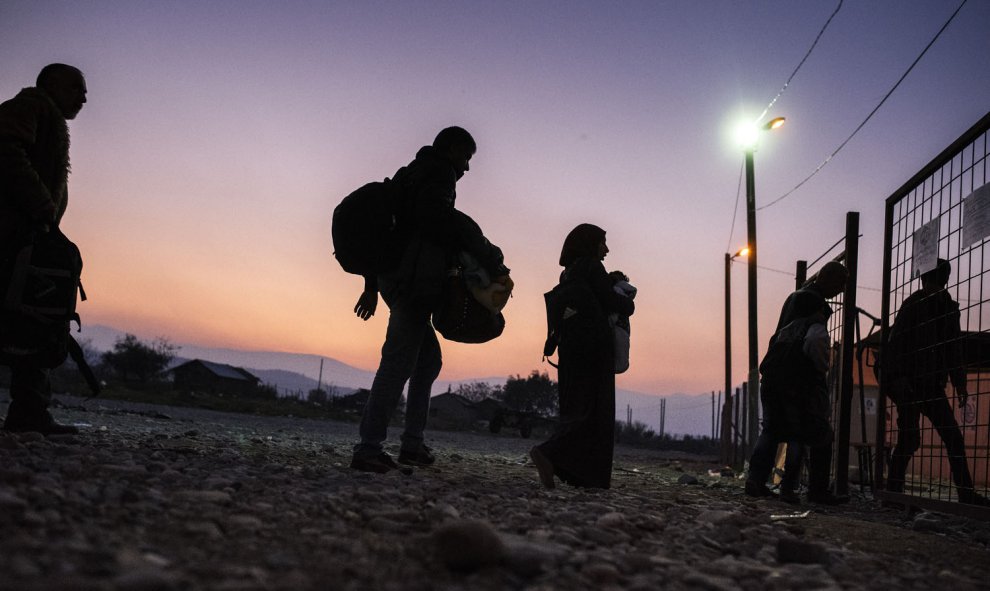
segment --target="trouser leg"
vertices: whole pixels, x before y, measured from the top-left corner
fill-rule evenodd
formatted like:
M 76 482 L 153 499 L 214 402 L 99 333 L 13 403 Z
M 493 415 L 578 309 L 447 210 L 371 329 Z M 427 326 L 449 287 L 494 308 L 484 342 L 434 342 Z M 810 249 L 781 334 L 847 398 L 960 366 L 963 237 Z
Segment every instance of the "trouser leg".
M 781 490 L 793 491 L 797 489 L 799 484 L 805 451 L 805 445 L 797 440 L 787 441 L 787 446 L 784 464 L 784 473 L 780 485 Z
M 942 397 L 926 402 L 923 408 L 923 413 L 935 427 L 945 447 L 948 457 L 952 478 L 961 495 L 972 494 L 973 482 L 966 458 L 966 452 L 964 439 L 947 398 Z
M 355 448 L 355 453 L 370 455 L 380 453 L 387 434 L 388 425 L 399 401 L 403 388 L 415 369 L 424 335 L 431 330 L 428 310 L 407 303 L 397 305 L 391 309 L 380 364 L 375 376 L 359 428 L 360 442 Z
M 418 449 L 423 442 L 423 435 L 429 414 L 430 399 L 432 386 L 439 374 L 442 366 L 442 356 L 440 346 L 434 330 L 428 329 L 424 334 L 416 364 L 409 381 L 406 409 L 405 428 L 401 438 L 401 444 L 404 449 L 412 451 Z
M 910 403 L 897 405 L 897 440 L 891 455 L 888 471 L 886 490 L 893 492 L 903 492 L 907 467 L 913 455 L 920 446 L 921 441 L 919 428 L 920 412 L 917 404 Z
M 764 427 L 759 436 L 753 450 L 750 460 L 748 480 L 758 484 L 766 484 L 772 472 L 776 452 L 780 439 L 769 429 Z
M 51 399 L 51 390 L 49 376 L 49 370 L 30 365 L 11 365 L 10 372 L 11 377 L 10 392 L 11 401 L 4 426 L 11 430 L 29 430 L 41 429 L 51 421 L 48 409 Z

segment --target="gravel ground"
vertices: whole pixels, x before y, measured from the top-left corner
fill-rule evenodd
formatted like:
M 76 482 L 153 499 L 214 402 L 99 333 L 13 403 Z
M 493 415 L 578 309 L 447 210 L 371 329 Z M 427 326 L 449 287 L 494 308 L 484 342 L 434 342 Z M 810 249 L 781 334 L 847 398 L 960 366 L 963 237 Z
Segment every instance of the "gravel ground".
M 415 470 L 413 474 L 370 475 L 348 469 L 356 424 L 230 414 L 183 408 L 61 397 L 58 420 L 81 425 L 80 435 L 45 439 L 38 434 L 0 435 L 0 590 L 71 590 L 464 589 L 746 589 L 986 589 L 990 578 L 990 524 L 930 513 L 913 514 L 881 509 L 862 497 L 841 508 L 802 506 L 810 514 L 794 518 L 795 508 L 774 501 L 745 498 L 738 478 L 708 475 L 715 464 L 698 457 L 617 447 L 612 490 L 542 489 L 526 453 L 533 440 L 473 433 L 427 432 L 438 459 L 436 467 Z

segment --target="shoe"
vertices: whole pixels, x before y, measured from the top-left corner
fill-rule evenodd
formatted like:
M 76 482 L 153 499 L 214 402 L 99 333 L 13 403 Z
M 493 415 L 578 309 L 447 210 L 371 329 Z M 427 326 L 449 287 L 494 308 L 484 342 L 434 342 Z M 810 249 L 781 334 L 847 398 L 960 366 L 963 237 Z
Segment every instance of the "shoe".
M 398 459 L 398 463 L 414 466 L 432 466 L 435 462 L 435 457 L 432 453 L 432 450 L 424 444 L 420 444 L 418 449 L 414 451 L 401 450 Z
M 970 490 L 971 491 L 960 491 L 958 495 L 959 502 L 963 504 L 986 507 L 990 507 L 990 499 L 974 492 Z
M 361 471 L 383 474 L 393 470 L 399 470 L 400 468 L 387 453 L 381 452 L 377 455 L 362 455 L 356 454 L 352 457 L 351 468 Z
M 793 490 L 781 488 L 779 492 L 778 498 L 783 502 L 794 505 L 798 505 L 801 504 L 800 496 Z
M 543 452 L 537 447 L 533 447 L 530 451 L 530 457 L 538 471 L 540 480 L 543 486 L 548 489 L 555 489 L 554 472 L 553 465 Z
M 773 492 L 764 484 L 746 479 L 744 490 L 747 496 L 758 498 L 775 496 Z
M 809 492 L 807 495 L 807 500 L 812 503 L 832 506 L 844 504 L 850 502 L 850 497 L 845 495 L 836 495 L 829 491 L 825 491 L 821 492 Z
M 73 426 L 58 423 L 47 410 L 41 414 L 33 415 L 23 414 L 12 404 L 13 411 L 9 410 L 3 426 L 3 430 L 14 433 L 39 432 L 46 436 L 53 435 L 62 435 L 79 434 L 79 429 Z

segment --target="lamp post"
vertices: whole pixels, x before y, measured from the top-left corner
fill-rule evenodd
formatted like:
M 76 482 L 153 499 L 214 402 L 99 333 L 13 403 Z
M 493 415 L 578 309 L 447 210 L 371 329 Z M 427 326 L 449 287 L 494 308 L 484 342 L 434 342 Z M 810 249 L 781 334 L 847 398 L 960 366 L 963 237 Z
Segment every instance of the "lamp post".
M 744 247 L 732 255 L 725 253 L 725 391 L 725 406 L 732 408 L 732 397 L 731 392 L 732 382 L 731 373 L 732 369 L 731 354 L 731 289 L 730 285 L 731 275 L 730 270 L 732 261 L 739 256 L 746 256 L 749 252 L 749 247 Z M 723 420 L 720 438 L 722 442 L 722 463 L 727 465 L 731 461 L 729 457 L 730 453 L 731 425 L 729 421 Z
M 756 223 L 754 157 L 760 132 L 776 129 L 783 125 L 785 118 L 778 117 L 755 129 L 751 129 L 744 141 L 747 209 L 747 242 L 749 247 L 748 264 L 748 339 L 749 359 L 748 394 L 748 427 L 747 442 L 751 452 L 758 435 L 759 391 L 757 311 L 757 259 L 758 255 L 756 229 Z

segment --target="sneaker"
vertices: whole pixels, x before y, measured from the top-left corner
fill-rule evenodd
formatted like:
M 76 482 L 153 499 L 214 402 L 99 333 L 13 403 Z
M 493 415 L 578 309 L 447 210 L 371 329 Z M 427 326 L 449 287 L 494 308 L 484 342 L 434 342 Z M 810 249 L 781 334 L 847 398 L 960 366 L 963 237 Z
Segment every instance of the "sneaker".
M 753 481 L 747 479 L 745 482 L 745 494 L 748 496 L 757 498 L 768 497 L 773 497 L 774 493 L 764 484 Z
M 401 448 L 398 458 L 398 463 L 414 466 L 424 467 L 433 465 L 436 460 L 431 449 L 424 444 L 420 444 L 418 448 L 414 451 L 409 451 Z
M 555 489 L 554 472 L 553 465 L 543 452 L 537 447 L 533 447 L 530 452 L 530 457 L 538 471 L 540 480 L 544 487 L 548 489 Z
M 825 491 L 823 492 L 808 492 L 807 496 L 807 500 L 812 503 L 826 505 L 839 505 L 847 503 L 850 501 L 850 497 L 845 495 L 836 495 L 829 491 Z
M 351 468 L 356 470 L 383 474 L 393 470 L 398 470 L 399 467 L 386 452 L 382 452 L 377 455 L 360 455 L 356 454 L 352 457 Z

